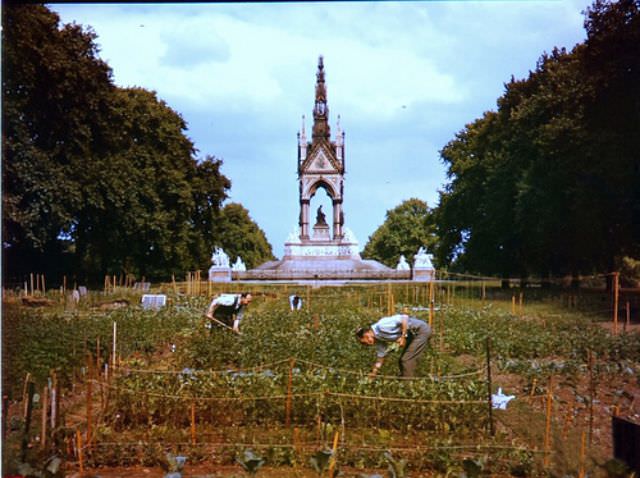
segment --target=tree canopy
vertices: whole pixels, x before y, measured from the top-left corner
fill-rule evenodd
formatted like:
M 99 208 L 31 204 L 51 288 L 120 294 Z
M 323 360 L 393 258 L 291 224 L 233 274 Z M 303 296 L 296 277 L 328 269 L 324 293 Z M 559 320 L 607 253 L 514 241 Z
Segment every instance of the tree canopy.
M 218 222 L 214 227 L 214 241 L 215 245 L 222 248 L 227 254 L 232 262 L 236 260 L 240 256 L 247 268 L 253 268 L 267 261 L 274 259 L 271 246 L 267 241 L 265 233 L 251 218 L 248 210 L 238 203 L 229 203 L 224 206 L 219 215 Z
M 57 15 L 41 5 L 8 5 L 3 10 L 3 98 L 2 121 L 3 145 L 3 230 L 4 276 L 16 278 L 27 272 L 67 273 L 74 270 L 82 278 L 97 280 L 107 274 L 127 273 L 160 279 L 189 270 L 206 269 L 217 235 L 233 233 L 220 230 L 221 208 L 232 182 L 220 172 L 222 161 L 210 155 L 198 161 L 193 143 L 185 134 L 187 126 L 183 118 L 152 92 L 139 88 L 119 88 L 113 84 L 110 67 L 98 57 L 95 33 L 78 25 L 61 25 Z M 246 240 L 234 252 L 255 261 L 270 248 L 264 237 L 247 227 L 256 243 Z
M 436 250 L 438 262 L 462 270 L 511 276 L 575 274 L 612 271 L 624 255 L 640 255 L 640 133 L 640 1 L 624 0 L 614 3 L 597 0 L 586 13 L 587 40 L 568 52 L 560 48 L 542 56 L 528 78 L 509 82 L 495 112 L 488 112 L 467 126 L 441 150 L 441 157 L 447 168 L 448 182 L 440 195 L 440 203 L 435 214 L 440 241 Z
M 433 221 L 432 212 L 427 203 L 419 199 L 413 198 L 404 201 L 398 206 L 391 210 L 387 211 L 385 221 L 370 237 L 363 251 L 363 256 L 369 259 L 377 260 L 391 267 L 395 267 L 403 254 L 410 263 L 420 247 L 425 247 L 429 252 L 433 249 L 436 239 L 434 232 L 435 228 Z

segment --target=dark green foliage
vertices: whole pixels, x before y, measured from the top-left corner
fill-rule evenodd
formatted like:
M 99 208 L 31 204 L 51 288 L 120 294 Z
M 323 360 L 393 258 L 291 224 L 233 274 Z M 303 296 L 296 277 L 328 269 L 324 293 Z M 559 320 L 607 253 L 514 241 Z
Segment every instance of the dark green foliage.
M 213 227 L 214 233 L 212 239 L 214 245 L 223 248 L 228 255 L 231 262 L 235 261 L 240 256 L 248 269 L 255 267 L 269 260 L 274 259 L 271 246 L 268 242 L 264 233 L 250 216 L 248 211 L 239 203 L 231 203 L 224 206 L 220 213 L 218 221 Z
M 322 476 L 326 471 L 328 469 L 331 458 L 333 454 L 332 450 L 328 449 L 324 449 L 316 452 L 310 459 L 310 463 L 315 471 L 318 473 L 318 476 Z
M 95 33 L 78 25 L 59 25 L 59 17 L 44 6 L 9 4 L 3 11 L 3 77 L 2 81 L 3 175 L 3 251 L 5 255 L 5 279 L 22 280 L 26 272 L 41 271 L 58 278 L 73 269 L 81 280 L 100 284 L 105 274 L 127 273 L 139 278 L 169 279 L 171 275 L 208 267 L 215 234 L 219 233 L 218 215 L 231 183 L 220 171 L 221 160 L 209 156 L 197 161 L 193 143 L 185 136 L 186 124 L 181 116 L 151 92 L 138 88 L 121 89 L 114 86 L 109 68 L 98 56 Z M 263 235 L 248 242 L 252 261 L 271 253 Z M 254 230 L 242 229 L 248 234 L 259 235 Z
M 391 210 L 387 211 L 385 221 L 370 237 L 363 251 L 363 257 L 379 261 L 391 267 L 396 267 L 401 254 L 405 256 L 407 262 L 412 263 L 413 257 L 421 246 L 430 251 L 436 242 L 432 212 L 425 202 L 415 198 L 404 201 L 398 206 Z
M 406 468 L 409 460 L 403 459 L 398 459 L 394 458 L 390 452 L 385 452 L 384 455 L 388 463 L 388 470 L 390 478 L 407 478 L 407 473 Z
M 250 449 L 246 449 L 243 453 L 241 457 L 237 458 L 236 460 L 243 468 L 246 471 L 253 477 L 265 462 L 264 459 L 258 456 Z
M 542 56 L 528 78 L 509 82 L 495 112 L 488 112 L 470 124 L 442 149 L 441 156 L 448 169 L 449 183 L 442 192 L 436 216 L 440 241 L 437 250 L 438 262 L 463 270 L 508 276 L 577 274 L 613 270 L 617 259 L 625 255 L 637 257 L 640 240 L 640 168 L 637 153 L 640 147 L 640 32 L 640 3 L 636 0 L 614 2 L 597 1 L 586 13 L 587 40 L 569 52 L 558 49 Z

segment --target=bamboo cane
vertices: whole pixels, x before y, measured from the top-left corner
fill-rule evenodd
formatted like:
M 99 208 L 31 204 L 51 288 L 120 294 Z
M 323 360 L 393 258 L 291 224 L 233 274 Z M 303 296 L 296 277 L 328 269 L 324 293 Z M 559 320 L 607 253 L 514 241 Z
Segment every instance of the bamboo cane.
M 46 384 L 43 388 L 42 398 L 41 419 L 41 435 L 40 444 L 42 449 L 45 449 L 46 445 L 47 429 L 47 422 L 48 400 L 48 388 Z
M 614 334 L 618 334 L 618 313 L 619 291 L 619 273 L 614 271 L 614 292 L 613 290 L 614 296 L 613 316 L 614 330 Z
M 76 444 L 77 450 L 79 463 L 80 473 L 81 475 L 84 474 L 84 466 L 83 457 L 82 440 L 80 430 L 76 430 L 76 440 L 77 446 Z
M 626 301 L 626 315 L 625 328 L 625 332 L 629 329 L 630 325 L 630 305 L 629 301 Z
M 112 352 L 112 368 L 115 372 L 116 363 L 117 347 L 117 323 L 115 320 L 113 323 L 113 331 Z
M 23 387 L 22 399 L 24 407 L 23 412 L 23 418 L 27 419 L 26 418 L 27 414 L 28 400 L 27 401 L 28 384 L 30 383 L 31 375 L 30 373 L 26 373 L 25 379 Z
M 487 337 L 485 345 L 486 351 L 487 377 L 488 412 L 489 418 L 489 431 L 492 437 L 495 435 L 495 431 L 493 418 L 492 390 L 491 362 L 490 338 Z
M 196 417 L 195 406 L 195 402 L 192 402 L 191 405 L 191 441 L 194 446 L 196 443 Z
M 330 459 L 330 463 L 328 472 L 328 476 L 329 478 L 333 478 L 334 474 L 334 470 L 336 465 L 337 459 L 337 449 L 339 436 L 339 432 L 337 431 L 336 430 L 334 437 L 332 450 L 332 454 Z
M 549 379 L 549 385 L 547 390 L 546 409 L 545 433 L 544 438 L 544 467 L 548 467 L 550 458 L 551 428 L 552 404 L 552 376 Z
M 579 462 L 580 465 L 579 469 L 578 478 L 584 478 L 585 476 L 585 463 L 586 441 L 586 435 L 584 431 L 582 431 L 581 438 L 581 442 Z
M 289 428 L 291 424 L 292 400 L 292 390 L 293 372 L 293 368 L 295 363 L 295 359 L 290 359 L 290 364 L 288 377 L 287 390 L 287 394 L 285 406 L 285 427 Z

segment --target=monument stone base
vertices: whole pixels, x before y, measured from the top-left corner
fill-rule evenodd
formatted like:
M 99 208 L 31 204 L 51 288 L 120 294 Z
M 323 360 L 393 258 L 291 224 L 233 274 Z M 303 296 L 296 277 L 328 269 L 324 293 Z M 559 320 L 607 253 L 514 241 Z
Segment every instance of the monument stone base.
M 209 282 L 231 282 L 232 278 L 231 271 L 231 267 L 226 267 L 212 266 L 209 270 Z
M 412 280 L 417 281 L 427 282 L 435 280 L 435 269 L 431 268 L 427 269 L 422 269 L 414 267 Z

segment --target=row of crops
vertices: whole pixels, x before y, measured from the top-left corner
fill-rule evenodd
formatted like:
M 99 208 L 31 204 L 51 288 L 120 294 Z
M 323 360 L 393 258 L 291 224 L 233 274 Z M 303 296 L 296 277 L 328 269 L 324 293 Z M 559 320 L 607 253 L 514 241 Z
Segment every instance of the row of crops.
M 260 449 L 271 465 L 299 465 L 329 445 L 337 432 L 343 463 L 359 468 L 380 466 L 385 448 L 410 458 L 415 469 L 448 467 L 467 457 L 492 457 L 492 471 L 510 473 L 526 462 L 532 466 L 541 446 L 516 439 L 507 429 L 491 435 L 485 348 L 489 337 L 494 373 L 515 373 L 543 384 L 549 375 L 578 376 L 587 370 L 589 357 L 597 356 L 596 374 L 640 373 L 640 341 L 637 334 L 612 335 L 581 315 L 553 313 L 541 306 L 529 305 L 528 314 L 513 315 L 508 306 L 459 297 L 455 303 L 439 293 L 431 318 L 428 306 L 429 291 L 400 286 L 325 288 L 301 292 L 306 304 L 302 311 L 290 312 L 287 297 L 291 291 L 275 287 L 262 291 L 246 313 L 240 337 L 220 328 L 208 329 L 202 315 L 209 298 L 171 295 L 167 308 L 146 312 L 136 305 L 106 312 L 96 308 L 96 300 L 74 308 L 28 309 L 6 303 L 3 318 L 3 386 L 14 398 L 20 399 L 27 372 L 40 391 L 54 371 L 65 388 L 75 391 L 77 401 L 69 404 L 65 447 L 70 461 L 78 461 L 72 429 L 86 432 L 84 455 L 87 464 L 106 465 L 150 464 L 167 450 L 186 452 L 192 461 L 207 460 L 229 464 L 246 448 Z M 413 315 L 433 323 L 434 333 L 418 368 L 418 380 L 398 380 L 396 361 L 390 356 L 376 380 L 367 377 L 375 352 L 358 344 L 353 336 L 356 328 L 373 322 L 389 312 L 390 305 L 396 310 L 408 307 Z M 117 357 L 112 355 L 114 322 L 117 326 Z

